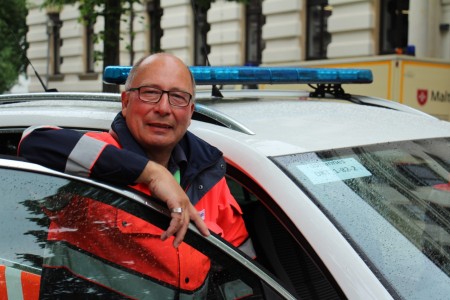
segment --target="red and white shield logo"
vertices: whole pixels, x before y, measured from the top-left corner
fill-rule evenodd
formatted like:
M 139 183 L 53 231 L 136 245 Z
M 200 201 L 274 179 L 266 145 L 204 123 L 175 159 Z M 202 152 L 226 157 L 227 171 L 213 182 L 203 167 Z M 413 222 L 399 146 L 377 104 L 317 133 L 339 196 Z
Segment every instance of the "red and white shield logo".
M 420 105 L 422 106 L 426 104 L 428 97 L 428 90 L 426 89 L 418 89 L 417 92 L 417 100 L 419 104 Z

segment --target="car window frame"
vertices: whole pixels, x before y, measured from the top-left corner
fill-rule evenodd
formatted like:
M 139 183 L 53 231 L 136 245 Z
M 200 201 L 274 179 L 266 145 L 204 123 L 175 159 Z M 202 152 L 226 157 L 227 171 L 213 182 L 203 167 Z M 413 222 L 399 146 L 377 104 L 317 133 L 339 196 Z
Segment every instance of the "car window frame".
M 193 223 L 190 223 L 184 241 L 185 242 L 209 257 L 214 257 L 215 261 L 217 256 L 211 256 L 211 253 L 221 253 L 219 262 L 229 261 L 234 264 L 238 264 L 258 279 L 265 294 L 278 293 L 279 296 L 288 299 L 296 299 L 293 295 L 289 293 L 280 281 L 265 270 L 244 253 L 217 235 L 211 232 L 208 237 L 204 237 L 195 226 Z M 159 200 L 127 187 L 123 188 L 114 186 L 92 179 L 79 177 L 63 173 L 32 163 L 27 162 L 19 157 L 9 157 L 1 154 L 0 159 L 0 168 L 29 172 L 80 182 L 84 184 L 116 194 L 132 201 L 134 205 L 142 205 L 148 208 L 158 216 L 158 220 L 151 220 L 151 223 L 162 228 L 167 228 L 170 222 L 170 212 Z M 144 219 L 149 218 L 141 215 Z

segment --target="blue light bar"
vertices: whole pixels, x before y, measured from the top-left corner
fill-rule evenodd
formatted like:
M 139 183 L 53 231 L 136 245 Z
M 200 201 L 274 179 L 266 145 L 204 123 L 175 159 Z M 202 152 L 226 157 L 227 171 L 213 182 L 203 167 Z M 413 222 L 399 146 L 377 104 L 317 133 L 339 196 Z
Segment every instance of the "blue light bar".
M 190 69 L 195 79 L 197 85 L 247 84 L 314 84 L 325 83 L 329 84 L 360 83 L 370 83 L 374 80 L 370 69 L 312 68 L 284 67 L 233 67 L 215 66 L 211 67 L 201 66 L 189 66 Z M 103 82 L 113 84 L 124 84 L 131 67 L 117 66 L 109 66 L 105 68 L 103 76 Z

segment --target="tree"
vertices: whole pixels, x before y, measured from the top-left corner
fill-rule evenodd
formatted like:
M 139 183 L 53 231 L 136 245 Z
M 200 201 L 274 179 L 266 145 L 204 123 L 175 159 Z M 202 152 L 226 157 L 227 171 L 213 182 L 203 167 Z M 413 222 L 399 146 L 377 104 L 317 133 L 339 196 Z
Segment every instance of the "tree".
M 93 25 L 96 21 L 98 16 L 103 16 L 105 20 L 105 28 L 100 35 L 103 40 L 103 68 L 112 65 L 119 65 L 120 47 L 120 24 L 121 16 L 126 13 L 131 11 L 134 3 L 143 3 L 143 0 L 45 0 L 42 6 L 45 7 L 61 7 L 64 5 L 73 5 L 79 2 L 80 16 L 80 22 L 89 22 Z M 193 4 L 197 5 L 200 7 L 209 7 L 212 2 L 216 0 L 191 0 Z M 119 92 L 119 87 L 115 85 L 111 85 L 103 84 L 103 92 Z M 247 4 L 248 0 L 226 0 L 229 1 L 235 1 Z
M 120 64 L 119 58 L 120 54 L 120 24 L 121 16 L 132 8 L 133 3 L 141 3 L 143 0 L 45 0 L 42 7 L 57 7 L 61 8 L 65 5 L 72 5 L 79 4 L 80 16 L 80 22 L 94 24 L 99 16 L 103 16 L 105 26 L 103 31 L 99 34 L 101 39 L 103 40 L 103 53 L 102 51 L 103 69 L 107 66 Z M 111 85 L 103 84 L 103 92 L 119 92 L 119 87 L 115 85 Z
M 26 22 L 26 17 L 28 12 L 26 6 L 26 0 L 2 0 L 2 4 L 0 7 L 0 40 L 2 41 L 0 44 L 0 93 L 10 90 L 17 82 L 20 74 L 25 74 L 28 63 L 26 52 L 28 48 L 28 44 L 26 41 L 26 36 L 28 29 Z

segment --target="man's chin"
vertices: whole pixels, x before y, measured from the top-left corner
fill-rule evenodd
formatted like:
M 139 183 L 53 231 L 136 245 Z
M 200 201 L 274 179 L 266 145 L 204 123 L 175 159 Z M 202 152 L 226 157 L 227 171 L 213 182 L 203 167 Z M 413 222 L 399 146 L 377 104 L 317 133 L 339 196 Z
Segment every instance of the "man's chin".
M 172 151 L 176 144 L 173 140 L 169 140 L 165 139 L 164 140 L 160 139 L 162 140 L 155 140 L 149 141 L 145 143 L 147 149 L 151 151 L 157 150 L 162 151 Z

